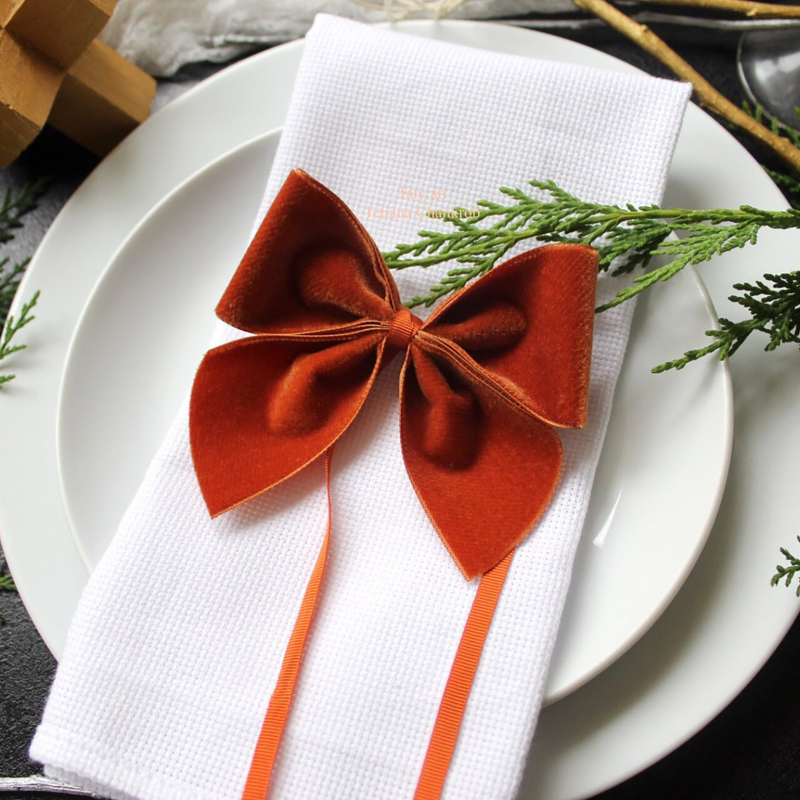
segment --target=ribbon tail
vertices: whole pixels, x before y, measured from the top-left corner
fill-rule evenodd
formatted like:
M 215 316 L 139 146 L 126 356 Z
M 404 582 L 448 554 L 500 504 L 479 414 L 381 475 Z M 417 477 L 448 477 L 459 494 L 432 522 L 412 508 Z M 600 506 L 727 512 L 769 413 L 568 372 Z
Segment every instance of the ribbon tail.
M 436 800 L 441 796 L 484 645 L 513 555 L 513 551 L 482 577 L 465 626 L 442 698 L 415 794 L 413 800 Z M 326 483 L 328 503 L 328 525 L 287 646 L 280 671 L 256 745 L 241 800 L 265 800 L 268 794 L 278 751 L 288 718 L 300 671 L 302 658 L 317 605 L 326 566 L 331 532 L 332 509 L 331 504 L 330 471 L 333 446 L 326 453 Z
M 314 616 L 326 566 L 330 539 L 332 514 L 330 474 L 333 446 L 327 450 L 325 466 L 328 509 L 328 522 L 326 532 L 303 598 L 284 656 L 277 682 L 269 703 L 253 756 L 249 772 L 241 800 L 266 800 L 277 754 L 290 711 L 291 705 L 300 671 L 303 654 Z
M 465 626 L 442 698 L 415 794 L 413 800 L 437 800 L 441 795 L 457 740 L 463 716 L 481 656 L 483 648 L 514 552 L 512 551 L 482 577 Z

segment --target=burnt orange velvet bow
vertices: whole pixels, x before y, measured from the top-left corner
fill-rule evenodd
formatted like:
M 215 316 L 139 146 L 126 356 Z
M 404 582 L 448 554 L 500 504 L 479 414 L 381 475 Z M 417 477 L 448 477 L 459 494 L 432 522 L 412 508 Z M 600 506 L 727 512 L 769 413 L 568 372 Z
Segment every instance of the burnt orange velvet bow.
M 554 427 L 582 427 L 586 421 L 597 264 L 597 252 L 582 245 L 547 245 L 513 258 L 440 306 L 424 324 L 401 304 L 396 285 L 373 240 L 340 198 L 299 169 L 290 175 L 267 214 L 216 310 L 221 320 L 253 335 L 208 351 L 194 382 L 190 412 L 191 449 L 201 490 L 213 517 L 283 482 L 329 449 L 356 418 L 381 368 L 400 350 L 405 356 L 400 381 L 401 440 L 407 472 L 421 502 L 448 550 L 467 579 L 483 574 L 514 549 L 544 512 L 558 483 L 562 458 L 561 441 Z

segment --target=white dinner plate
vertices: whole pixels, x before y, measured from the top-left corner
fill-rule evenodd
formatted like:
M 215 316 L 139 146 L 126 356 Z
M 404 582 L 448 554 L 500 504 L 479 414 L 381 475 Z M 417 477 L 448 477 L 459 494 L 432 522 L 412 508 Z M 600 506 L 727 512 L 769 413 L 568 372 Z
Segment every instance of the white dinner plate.
M 64 501 L 75 541 L 90 572 L 101 558 L 183 399 L 212 334 L 216 304 L 246 248 L 280 133 L 276 131 L 246 144 L 196 174 L 154 208 L 118 250 L 91 295 L 78 325 L 67 357 L 58 416 L 58 460 Z M 690 372 L 653 375 L 648 369 L 693 346 L 715 322 L 694 271 L 657 288 L 638 309 L 600 464 L 547 689 L 548 701 L 564 696 L 608 665 L 642 634 L 672 598 L 696 560 L 716 512 L 728 467 L 732 427 L 732 402 L 728 372 L 723 363 L 708 359 Z M 642 560 L 651 566 L 637 571 Z M 671 323 L 679 314 L 682 325 Z
M 727 487 L 708 542 L 681 591 L 642 639 L 602 674 L 542 712 L 522 793 L 526 800 L 579 800 L 623 780 L 675 748 L 720 711 L 744 686 L 774 650 L 798 612 L 794 593 L 768 586 L 780 546 L 789 545 L 797 522 L 794 506 L 800 468 L 791 454 L 800 451 L 800 374 L 794 349 L 763 355 L 755 341 L 739 350 L 731 364 L 735 412 L 734 447 Z M 70 534 L 59 488 L 56 452 L 56 408 L 67 346 L 92 287 L 118 247 L 156 203 L 193 173 L 239 145 L 282 124 L 303 44 L 297 42 L 272 49 L 226 69 L 157 113 L 99 165 L 55 220 L 29 267 L 12 313 L 38 288 L 42 293 L 36 322 L 24 331 L 28 347 L 13 364 L 18 379 L 3 389 L 0 437 L 5 452 L 18 455 L 0 460 L 0 529 L 4 550 L 25 604 L 48 645 L 58 655 L 87 573 Z M 665 203 L 700 208 L 750 204 L 767 208 L 785 208 L 785 201 L 761 168 L 728 132 L 696 107 L 689 107 L 670 173 Z M 590 48 L 542 34 L 497 25 L 463 22 L 410 22 L 397 25 L 400 30 L 487 49 L 625 71 L 633 68 Z M 741 310 L 726 301 L 732 283 L 757 279 L 765 270 L 790 269 L 800 248 L 798 231 L 762 233 L 757 248 L 729 253 L 704 269 L 703 279 L 721 316 L 740 316 Z

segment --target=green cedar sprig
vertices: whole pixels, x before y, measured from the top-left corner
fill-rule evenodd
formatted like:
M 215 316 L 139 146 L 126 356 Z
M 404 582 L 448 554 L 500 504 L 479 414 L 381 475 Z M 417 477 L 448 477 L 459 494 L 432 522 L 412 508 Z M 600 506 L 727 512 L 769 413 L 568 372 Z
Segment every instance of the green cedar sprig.
M 444 231 L 422 230 L 416 242 L 399 245 L 383 255 L 389 268 L 426 267 L 450 261 L 457 263 L 426 295 L 412 298 L 407 306 L 429 306 L 491 270 L 514 245 L 531 237 L 543 242 L 576 242 L 596 247 L 600 255 L 600 269 L 620 276 L 648 266 L 653 256 L 665 256 L 665 263 L 637 276 L 608 303 L 597 308 L 599 313 L 629 300 L 657 282 L 669 280 L 690 264 L 695 265 L 723 253 L 755 243 L 762 228 L 787 229 L 800 227 L 800 209 L 791 208 L 784 211 L 767 211 L 748 206 L 732 209 L 699 210 L 611 205 L 582 201 L 550 181 L 530 181 L 537 193 L 504 187 L 500 191 L 514 201 L 509 206 L 483 200 L 477 202 L 478 214 L 459 208 L 446 215 L 433 211 L 452 226 Z M 772 286 L 763 283 L 735 285 L 742 294 L 731 296 L 732 301 L 747 308 L 752 318 L 744 322 L 720 321 L 720 330 L 706 332 L 713 340 L 708 346 L 687 352 L 683 357 L 654 368 L 655 372 L 681 368 L 690 362 L 715 351 L 721 359 L 732 355 L 752 331 L 770 334 L 769 351 L 786 342 L 797 343 L 797 318 L 800 299 L 797 295 L 797 273 L 763 276 Z M 667 238 L 680 230 L 681 238 Z
M 10 574 L 0 575 L 0 591 L 16 592 L 17 590 L 12 577 Z M 5 625 L 5 620 L 0 616 L 0 626 Z
M 8 356 L 25 348 L 26 345 L 13 342 L 17 333 L 35 318 L 31 313 L 39 298 L 39 291 L 35 292 L 31 300 L 24 304 L 17 319 L 8 315 L 10 307 L 29 259 L 9 265 L 10 259 L 6 257 L 0 260 L 0 362 Z M 15 196 L 7 189 L 0 204 L 0 245 L 13 240 L 16 230 L 22 227 L 24 216 L 35 208 L 50 181 L 46 178 L 26 185 Z M 16 587 L 11 574 L 0 574 L 0 592 L 17 592 Z M 14 375 L 0 374 L 0 387 L 14 378 Z M 0 617 L 0 626 L 6 622 Z
M 768 335 L 769 341 L 764 349 L 771 352 L 781 345 L 790 343 L 800 345 L 800 272 L 796 271 L 779 275 L 765 274 L 763 282 L 735 284 L 733 288 L 742 294 L 729 296 L 729 300 L 747 308 L 751 318 L 737 322 L 724 318 L 719 319 L 719 329 L 705 332 L 713 341 L 703 348 L 687 351 L 683 357 L 655 367 L 652 371 L 658 373 L 671 369 L 680 369 L 706 355 L 717 352 L 720 359 L 729 358 L 751 334 L 757 331 Z
M 8 317 L 8 313 L 22 276 L 30 258 L 10 265 L 10 258 L 0 259 L 0 328 L 2 332 L 0 336 L 0 361 L 26 347 L 12 342 L 18 332 L 35 318 L 30 313 L 38 301 L 39 291 L 21 308 L 19 318 Z M 35 208 L 50 180 L 44 178 L 24 186 L 16 195 L 12 195 L 11 190 L 7 189 L 0 204 L 0 244 L 7 243 L 14 238 L 16 230 L 22 227 L 24 216 Z M 0 387 L 14 378 L 13 374 L 0 374 Z
M 42 178 L 22 187 L 17 195 L 12 195 L 11 189 L 7 188 L 0 206 L 0 244 L 7 242 L 14 238 L 13 231 L 22 227 L 22 219 L 26 214 L 35 209 L 49 182 L 49 178 Z
M 407 306 L 430 305 L 491 270 L 514 245 L 531 238 L 544 242 L 575 242 L 595 246 L 600 254 L 600 269 L 618 276 L 648 265 L 654 256 L 667 256 L 668 262 L 637 277 L 611 301 L 596 310 L 600 312 L 631 299 L 658 281 L 668 280 L 690 264 L 697 264 L 730 250 L 756 243 L 761 228 L 787 229 L 800 227 L 800 210 L 767 211 L 748 206 L 732 209 L 699 210 L 611 205 L 583 201 L 549 181 L 530 181 L 539 196 L 503 186 L 500 191 L 514 201 L 509 206 L 483 200 L 477 202 L 478 214 L 471 216 L 466 209 L 456 208 L 453 214 L 442 217 L 453 227 L 443 231 L 422 230 L 417 242 L 397 245 L 383 256 L 390 269 L 425 267 L 450 261 L 458 263 L 426 295 L 412 298 Z M 666 239 L 677 230 L 685 235 L 679 239 Z
M 797 331 L 797 322 L 796 309 L 800 303 L 797 287 L 800 280 L 797 271 L 780 276 L 764 275 L 765 280 L 769 281 L 778 289 L 784 289 L 784 302 L 778 297 L 773 296 L 774 318 L 782 320 L 774 345 L 771 331 L 769 344 L 765 350 L 773 349 L 784 340 L 796 341 Z M 792 207 L 796 209 L 800 209 L 800 173 L 793 170 L 777 171 L 764 166 L 765 170 L 774 182 L 783 192 Z M 781 553 L 789 562 L 789 566 L 776 565 L 777 571 L 770 582 L 774 586 L 784 579 L 785 586 L 789 587 L 796 572 L 800 572 L 800 561 L 785 548 L 781 548 Z M 800 134 L 797 130 L 781 124 L 773 117 L 770 126 L 773 132 L 790 140 L 795 147 L 800 147 Z M 758 325 L 758 318 L 765 319 L 773 316 L 768 310 L 755 306 L 751 312 L 751 320 L 738 325 L 743 326 L 748 325 L 756 330 L 765 330 Z M 743 105 L 745 111 L 755 118 L 759 123 L 764 124 L 764 112 L 761 106 L 752 107 L 745 101 Z M 731 331 L 734 336 L 746 337 L 750 331 L 745 327 L 740 327 L 738 332 Z M 751 292 L 753 288 L 749 284 L 733 288 Z M 720 319 L 721 328 L 734 325 L 727 320 Z M 800 122 L 800 108 L 794 108 L 795 113 Z M 800 597 L 800 580 L 798 580 L 796 596 Z M 771 292 L 761 292 L 762 297 L 766 294 L 768 303 Z M 709 331 L 706 335 L 718 335 L 717 332 Z M 737 302 L 736 297 L 729 298 Z M 720 349 L 721 357 L 724 345 Z M 792 338 L 792 321 L 794 338 Z M 794 292 L 790 289 L 793 283 Z M 698 358 L 705 353 L 700 352 Z
M 780 564 L 776 565 L 776 573 L 771 580 L 771 585 L 776 586 L 783 580 L 785 587 L 789 587 L 796 574 L 800 573 L 800 560 L 789 552 L 786 548 L 781 548 L 780 552 L 788 562 L 788 566 L 784 566 Z M 798 580 L 796 595 L 800 598 L 800 580 Z M 800 535 L 796 538 L 800 543 Z
M 0 361 L 14 353 L 26 349 L 26 344 L 11 343 L 19 331 L 35 319 L 35 316 L 30 313 L 36 305 L 40 294 L 38 289 L 29 301 L 21 307 L 19 316 L 16 320 L 13 316 L 8 316 L 0 341 Z M 15 378 L 15 374 L 0 374 L 0 387 Z
M 7 317 L 12 302 L 22 276 L 30 260 L 26 259 L 9 267 L 10 258 L 6 258 L 0 259 L 0 320 L 4 321 Z

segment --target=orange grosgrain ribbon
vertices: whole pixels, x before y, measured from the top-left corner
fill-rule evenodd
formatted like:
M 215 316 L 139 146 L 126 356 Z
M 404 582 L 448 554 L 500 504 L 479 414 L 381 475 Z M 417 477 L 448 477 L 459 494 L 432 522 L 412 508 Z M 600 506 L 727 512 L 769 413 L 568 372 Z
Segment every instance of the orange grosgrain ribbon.
M 210 350 L 198 369 L 190 403 L 190 441 L 198 482 L 211 515 L 216 516 L 276 486 L 331 449 L 359 413 L 380 370 L 399 352 L 405 358 L 400 377 L 400 421 L 402 450 L 409 479 L 443 543 L 466 579 L 483 576 L 448 682 L 416 797 L 436 797 L 441 790 L 477 663 L 513 551 L 540 518 L 554 494 L 561 470 L 562 448 L 555 427 L 579 428 L 586 423 L 597 264 L 597 251 L 583 245 L 561 244 L 539 247 L 506 262 L 441 305 L 424 323 L 401 304 L 396 285 L 373 240 L 344 202 L 301 170 L 292 171 L 268 212 L 218 306 L 217 315 L 228 324 L 253 335 Z M 264 797 L 291 699 L 324 568 L 329 529 L 302 604 L 276 689 L 284 700 L 272 699 L 251 772 L 261 775 L 257 790 L 248 785 L 245 798 Z M 274 704 L 283 710 L 267 725 Z

